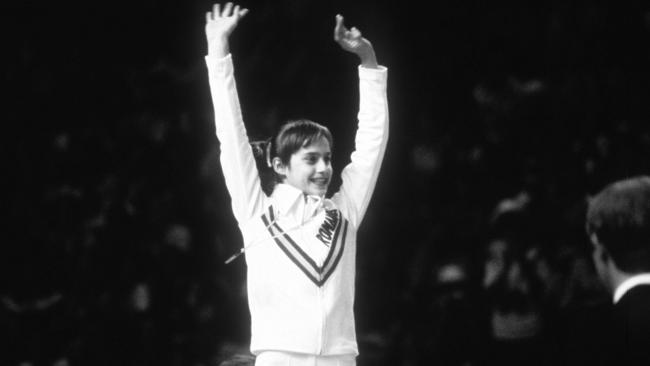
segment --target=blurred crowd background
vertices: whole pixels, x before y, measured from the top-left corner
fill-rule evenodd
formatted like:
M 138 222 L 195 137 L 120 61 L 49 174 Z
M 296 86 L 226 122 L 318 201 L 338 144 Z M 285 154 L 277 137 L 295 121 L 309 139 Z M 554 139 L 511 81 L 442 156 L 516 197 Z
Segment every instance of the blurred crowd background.
M 583 220 L 586 200 L 608 181 L 650 172 L 650 4 L 643 2 L 569 1 L 493 2 L 444 0 L 429 3 L 376 1 L 250 0 L 240 2 L 251 10 L 231 39 L 242 108 L 251 138 L 264 138 L 287 117 L 305 117 L 327 124 L 335 135 L 335 171 L 342 169 L 352 149 L 358 102 L 356 60 L 331 41 L 335 13 L 339 13 L 373 42 L 380 62 L 389 68 L 391 136 L 379 182 L 359 236 L 356 313 L 361 365 L 525 365 L 597 364 L 603 345 L 610 299 L 594 275 Z M 225 266 L 224 261 L 242 246 L 220 170 L 205 64 L 204 13 L 213 5 L 210 1 L 146 0 L 134 2 L 11 2 L 1 5 L 4 101 L 3 120 L 5 239 L 0 251 L 0 365 L 123 365 L 215 366 L 237 355 L 245 363 L 250 333 L 243 257 Z

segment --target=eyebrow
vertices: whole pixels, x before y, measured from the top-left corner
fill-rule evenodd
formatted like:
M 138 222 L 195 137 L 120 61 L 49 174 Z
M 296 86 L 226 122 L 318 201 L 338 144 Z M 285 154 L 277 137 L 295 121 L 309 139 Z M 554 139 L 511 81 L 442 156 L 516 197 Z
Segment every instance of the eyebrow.
M 303 153 L 305 157 L 306 156 L 318 156 L 322 155 L 327 156 L 331 156 L 331 152 L 327 152 L 323 154 L 319 153 L 321 152 L 312 151 L 308 151 Z

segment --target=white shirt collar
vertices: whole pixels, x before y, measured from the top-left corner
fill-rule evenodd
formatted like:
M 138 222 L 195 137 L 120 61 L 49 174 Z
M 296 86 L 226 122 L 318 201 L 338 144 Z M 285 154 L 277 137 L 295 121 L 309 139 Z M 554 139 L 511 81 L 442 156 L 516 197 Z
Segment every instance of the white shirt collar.
M 274 199 L 274 203 L 279 214 L 282 215 L 287 214 L 298 208 L 301 203 L 308 206 L 314 210 L 318 209 L 320 207 L 324 197 L 312 195 L 306 195 L 299 189 L 291 185 L 283 183 L 278 183 L 275 187 L 272 195 Z
M 641 274 L 635 275 L 627 279 L 620 284 L 616 289 L 614 293 L 614 303 L 617 303 L 623 296 L 626 293 L 631 289 L 636 286 L 644 284 L 650 284 L 650 273 L 643 273 Z

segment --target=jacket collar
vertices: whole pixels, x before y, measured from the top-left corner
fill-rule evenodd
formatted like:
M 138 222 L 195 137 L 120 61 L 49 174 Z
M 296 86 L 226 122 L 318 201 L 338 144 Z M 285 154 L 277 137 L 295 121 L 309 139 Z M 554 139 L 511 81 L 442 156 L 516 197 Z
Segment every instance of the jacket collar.
M 306 209 L 311 212 L 305 212 L 308 216 L 306 217 L 311 217 L 315 211 L 320 208 L 325 200 L 323 196 L 309 195 L 304 194 L 300 189 L 285 183 L 278 183 L 273 191 L 272 196 L 278 215 L 281 216 L 293 213 L 303 213 L 302 209 Z

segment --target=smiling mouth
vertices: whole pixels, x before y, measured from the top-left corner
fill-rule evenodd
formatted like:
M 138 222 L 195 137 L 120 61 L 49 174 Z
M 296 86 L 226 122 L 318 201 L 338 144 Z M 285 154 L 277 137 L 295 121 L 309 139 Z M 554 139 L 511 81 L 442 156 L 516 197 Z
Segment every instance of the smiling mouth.
M 327 178 L 315 178 L 310 180 L 317 185 L 321 186 L 325 186 L 329 183 L 329 179 Z

